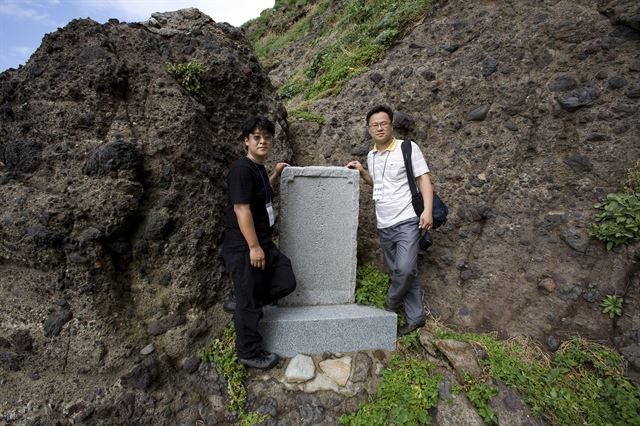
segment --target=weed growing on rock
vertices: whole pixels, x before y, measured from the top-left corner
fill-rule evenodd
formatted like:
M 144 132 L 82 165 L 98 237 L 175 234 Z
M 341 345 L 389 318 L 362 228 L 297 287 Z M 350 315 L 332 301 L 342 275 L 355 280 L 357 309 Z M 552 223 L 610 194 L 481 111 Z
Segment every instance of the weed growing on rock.
M 441 375 L 434 373 L 435 366 L 427 361 L 408 359 L 395 356 L 390 359 L 389 365 L 381 373 L 382 380 L 376 395 L 367 402 L 360 405 L 359 410 L 355 413 L 339 417 L 339 423 L 343 425 L 360 426 L 384 426 L 389 424 L 402 425 L 426 425 L 431 424 L 431 418 L 427 411 L 438 404 L 439 384 L 442 379 Z
M 368 264 L 360 267 L 357 272 L 356 283 L 357 281 L 355 296 L 356 302 L 360 304 L 375 306 L 375 307 L 382 308 L 386 299 L 387 292 L 389 284 L 389 275 L 380 271 L 373 266 Z
M 564 343 L 557 352 L 553 361 L 529 343 L 516 341 L 499 342 L 492 336 L 469 333 L 458 333 L 442 329 L 435 334 L 439 338 L 448 338 L 477 343 L 483 346 L 488 355 L 487 359 L 480 361 L 491 377 L 501 381 L 519 391 L 536 416 L 544 416 L 551 424 L 558 425 L 580 424 L 585 425 L 619 424 L 630 425 L 640 425 L 640 389 L 623 376 L 623 359 L 620 355 L 608 348 L 576 338 Z M 486 391 L 478 390 L 478 398 Z
M 635 166 L 628 170 L 623 183 L 623 192 L 617 193 L 611 193 L 607 195 L 604 201 L 595 204 L 593 207 L 601 211 L 596 215 L 595 221 L 591 226 L 591 234 L 595 237 L 605 242 L 608 251 L 617 245 L 626 244 L 640 240 L 640 160 L 635 165 Z
M 633 193 L 637 194 L 640 193 L 640 159 L 633 168 L 629 169 L 624 182 L 624 191 L 628 193 Z
M 179 64 L 168 64 L 166 68 L 169 73 L 190 93 L 195 96 L 201 95 L 202 89 L 201 77 L 204 72 L 204 65 L 196 61 Z
M 324 124 L 325 120 L 323 115 L 318 113 L 311 112 L 306 110 L 293 110 L 288 112 L 290 117 L 299 119 L 312 122 L 316 122 L 322 126 Z
M 608 251 L 616 245 L 629 243 L 640 240 L 640 199 L 637 194 L 629 193 L 610 193 L 603 202 L 594 204 L 594 207 L 600 211 L 596 216 L 595 222 L 591 226 L 591 234 L 595 237 L 605 242 Z
M 419 343 L 419 329 L 403 336 L 398 337 L 398 342 L 403 351 L 409 351 L 417 347 Z
M 475 379 L 466 373 L 464 383 L 458 390 L 464 391 L 469 400 L 487 425 L 498 425 L 498 419 L 495 412 L 490 404 L 490 400 L 497 395 L 498 391 L 496 387 L 478 379 Z
M 615 295 L 608 295 L 602 300 L 601 305 L 603 314 L 607 314 L 612 318 L 622 316 L 623 312 L 623 298 L 619 296 Z
M 235 411 L 239 413 L 240 424 L 244 426 L 252 425 L 266 421 L 270 416 L 253 412 L 245 412 L 244 408 L 247 396 L 245 387 L 246 371 L 245 367 L 238 362 L 235 350 L 236 333 L 232 322 L 230 322 L 225 329 L 221 339 L 216 339 L 209 347 L 198 355 L 202 361 L 214 363 L 219 373 L 222 374 L 227 383 L 227 391 L 229 399 L 227 405 L 227 410 L 231 412 Z

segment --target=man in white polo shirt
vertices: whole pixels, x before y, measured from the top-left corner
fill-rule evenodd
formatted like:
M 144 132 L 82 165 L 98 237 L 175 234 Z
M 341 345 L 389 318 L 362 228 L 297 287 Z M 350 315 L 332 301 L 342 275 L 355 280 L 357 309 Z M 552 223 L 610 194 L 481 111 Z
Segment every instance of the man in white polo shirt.
M 368 131 L 374 142 L 374 147 L 368 154 L 367 161 L 368 171 L 355 159 L 346 166 L 358 170 L 364 181 L 373 187 L 373 191 L 380 242 L 391 277 L 385 309 L 397 312 L 403 304 L 408 323 L 398 329 L 398 335 L 405 335 L 425 325 L 425 314 L 422 298 L 422 284 L 418 278 L 417 258 L 419 249 L 420 230 L 430 230 L 433 224 L 432 211 L 433 191 L 429 176 L 429 169 L 422 153 L 417 145 L 412 141 L 412 165 L 418 187 L 423 199 L 424 211 L 419 218 L 416 214 L 411 201 L 412 196 L 408 181 L 401 149 L 402 140 L 397 140 L 393 135 L 393 112 L 388 106 L 377 106 L 367 113 L 366 120 Z

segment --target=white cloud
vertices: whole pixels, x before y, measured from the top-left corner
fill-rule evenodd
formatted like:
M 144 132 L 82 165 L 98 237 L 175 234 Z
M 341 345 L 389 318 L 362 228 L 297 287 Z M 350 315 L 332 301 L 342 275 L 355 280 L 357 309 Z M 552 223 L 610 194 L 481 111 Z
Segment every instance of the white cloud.
M 45 11 L 44 11 L 41 4 L 30 0 L 0 0 L 0 14 L 8 17 L 22 21 L 33 21 L 47 25 L 51 25 L 55 23 L 54 19 Z
M 35 48 L 26 46 L 14 46 L 13 49 L 16 53 L 23 57 L 29 57 L 35 50 Z
M 112 10 L 116 18 L 126 21 L 146 21 L 152 13 L 172 11 L 189 7 L 195 7 L 212 18 L 217 22 L 227 22 L 235 26 L 239 26 L 248 20 L 259 16 L 261 11 L 274 6 L 274 0 L 159 0 L 114 0 L 107 2 L 96 2 L 92 4 L 97 7 L 108 8 Z

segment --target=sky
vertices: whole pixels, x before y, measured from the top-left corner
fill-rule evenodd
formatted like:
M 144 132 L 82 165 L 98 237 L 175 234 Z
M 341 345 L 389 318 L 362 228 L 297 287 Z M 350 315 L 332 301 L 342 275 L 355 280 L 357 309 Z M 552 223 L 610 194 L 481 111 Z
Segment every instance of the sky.
M 39 46 L 45 34 L 63 27 L 71 20 L 77 18 L 90 18 L 100 23 L 104 23 L 111 18 L 115 18 L 122 22 L 134 22 L 145 21 L 155 12 L 166 12 L 194 6 L 218 22 L 227 22 L 235 26 L 239 26 L 248 20 L 258 17 L 262 10 L 273 7 L 275 0 L 0 0 L 0 72 L 10 68 L 15 68 L 26 63 L 30 56 Z

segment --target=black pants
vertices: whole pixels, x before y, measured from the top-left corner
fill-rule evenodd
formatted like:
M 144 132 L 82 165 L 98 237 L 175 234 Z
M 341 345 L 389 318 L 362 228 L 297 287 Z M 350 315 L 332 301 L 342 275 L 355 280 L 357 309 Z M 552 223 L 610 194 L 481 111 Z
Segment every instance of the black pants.
M 257 356 L 262 348 L 262 337 L 258 331 L 258 324 L 263 315 L 262 306 L 275 302 L 295 291 L 296 283 L 290 260 L 274 245 L 271 249 L 265 249 L 266 265 L 264 270 L 251 266 L 249 252 L 223 253 L 227 269 L 231 272 L 234 285 L 234 291 L 236 299 L 236 308 L 234 318 L 237 337 L 236 342 L 236 350 L 239 358 L 251 358 Z

